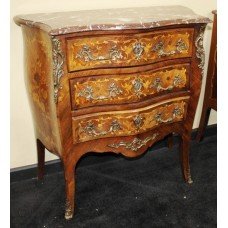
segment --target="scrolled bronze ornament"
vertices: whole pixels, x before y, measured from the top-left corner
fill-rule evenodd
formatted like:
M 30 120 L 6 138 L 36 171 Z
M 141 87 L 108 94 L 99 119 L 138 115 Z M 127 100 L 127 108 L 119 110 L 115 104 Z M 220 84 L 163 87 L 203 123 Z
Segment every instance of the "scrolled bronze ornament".
M 95 56 L 93 55 L 91 50 L 89 46 L 88 45 L 84 45 L 80 51 L 76 54 L 76 58 L 78 58 L 84 60 L 85 62 L 96 61 L 110 60 L 113 61 L 120 59 L 124 58 L 123 57 L 121 53 L 118 49 L 116 45 L 112 46 L 109 52 L 106 56 Z
M 181 116 L 182 114 L 181 109 L 179 107 L 175 107 L 173 111 L 172 116 L 166 119 L 164 119 L 162 118 L 163 114 L 163 113 L 160 112 L 155 115 L 155 117 L 154 117 L 157 123 L 168 123 L 174 121 L 174 120 L 177 116 Z
M 94 96 L 94 90 L 92 86 L 86 86 L 85 89 L 84 89 L 78 93 L 79 97 L 83 97 L 90 101 L 93 100 L 107 100 L 117 96 L 118 95 L 122 94 L 123 92 L 114 82 L 110 84 L 108 89 L 108 95 L 106 95 Z
M 136 79 L 132 82 L 133 86 L 134 93 L 139 97 L 140 97 L 142 91 L 143 83 L 141 80 L 141 79 L 138 78 Z
M 173 118 L 178 117 L 176 116 L 181 116 L 182 114 L 181 109 L 179 107 L 175 107 L 173 111 Z
M 117 131 L 121 130 L 121 127 L 117 120 L 113 120 L 109 128 L 109 130 L 105 131 L 98 131 L 95 126 L 93 122 L 89 121 L 88 121 L 86 126 L 83 130 L 87 135 L 95 137 L 104 136 L 110 133 L 113 133 Z
M 57 103 L 58 101 L 58 90 L 62 88 L 60 84 L 60 78 L 63 76 L 64 72 L 63 67 L 64 59 L 64 55 L 61 49 L 61 43 L 59 39 L 54 36 L 51 37 L 52 41 L 52 46 L 53 64 L 53 72 L 54 90 L 54 102 Z
M 135 127 L 138 129 L 143 125 L 144 119 L 141 115 L 138 115 L 134 117 L 133 120 Z
M 137 152 L 141 147 L 145 146 L 148 142 L 154 140 L 159 134 L 157 133 L 155 133 L 151 136 L 147 137 L 144 139 L 134 138 L 133 141 L 129 142 L 120 141 L 122 142 L 106 145 L 109 147 L 118 149 L 120 147 L 125 147 L 125 149 L 128 149 L 132 151 Z
M 173 86 L 179 86 L 181 84 L 182 80 L 180 76 L 181 75 L 176 75 L 174 78 L 173 82 Z
M 167 87 L 163 87 L 162 85 L 161 78 L 157 77 L 154 82 L 150 85 L 150 88 L 156 88 L 157 92 L 164 91 L 170 91 L 174 89 L 174 87 L 178 87 L 176 86 L 180 85 L 181 81 L 182 81 L 180 76 L 178 75 L 177 74 L 174 78 L 172 85 L 170 85 Z
M 185 50 L 189 49 L 188 48 L 187 46 L 182 39 L 179 39 L 176 44 L 175 46 L 176 48 L 175 50 L 167 51 L 169 52 L 165 51 L 165 46 L 164 42 L 161 41 L 154 46 L 152 50 L 152 51 L 157 52 L 159 58 L 160 57 L 165 57 L 181 53 Z
M 144 51 L 144 47 L 142 43 L 138 42 L 134 44 L 133 47 L 133 51 L 135 55 L 137 60 L 140 60 L 142 55 Z
M 203 45 L 203 38 L 204 34 L 205 26 L 201 26 L 200 29 L 199 33 L 195 41 L 196 51 L 196 57 L 200 60 L 200 64 L 199 62 L 198 66 L 201 70 L 201 75 L 203 78 L 204 72 L 205 57 L 205 53 Z

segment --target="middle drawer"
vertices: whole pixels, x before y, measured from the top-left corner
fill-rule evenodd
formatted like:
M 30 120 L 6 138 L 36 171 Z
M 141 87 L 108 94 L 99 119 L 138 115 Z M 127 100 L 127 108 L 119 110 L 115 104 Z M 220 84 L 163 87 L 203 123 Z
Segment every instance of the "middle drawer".
M 151 70 L 144 72 L 135 73 L 127 74 L 113 75 L 99 76 L 93 76 L 73 79 L 71 81 L 70 79 L 72 108 L 75 110 L 76 109 L 98 105 L 123 104 L 127 103 L 138 102 L 150 98 L 154 96 L 172 92 L 187 90 L 189 86 L 190 64 L 179 64 L 165 67 L 155 70 Z

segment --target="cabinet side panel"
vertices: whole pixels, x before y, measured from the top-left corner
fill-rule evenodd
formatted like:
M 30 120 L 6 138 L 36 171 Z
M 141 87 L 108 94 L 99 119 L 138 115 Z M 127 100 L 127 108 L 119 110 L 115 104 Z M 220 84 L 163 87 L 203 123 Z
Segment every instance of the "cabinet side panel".
M 199 97 L 201 89 L 202 82 L 202 78 L 204 74 L 205 53 L 204 50 L 203 43 L 204 33 L 206 25 L 207 24 L 197 24 L 195 27 L 193 52 L 191 68 L 192 73 L 190 81 L 190 92 L 191 94 L 188 109 L 187 116 L 185 121 L 184 126 L 185 135 L 190 138 L 191 134 L 197 106 L 198 105 Z
M 58 155 L 61 155 L 61 144 L 59 132 L 58 123 L 56 112 L 56 105 L 54 101 L 53 68 L 52 61 L 52 44 L 50 36 L 46 33 L 36 28 L 26 27 L 28 26 L 22 26 L 23 35 L 24 41 L 24 53 L 25 75 L 25 82 L 30 104 L 30 106 L 32 113 L 35 131 L 35 135 L 45 146 L 49 151 Z

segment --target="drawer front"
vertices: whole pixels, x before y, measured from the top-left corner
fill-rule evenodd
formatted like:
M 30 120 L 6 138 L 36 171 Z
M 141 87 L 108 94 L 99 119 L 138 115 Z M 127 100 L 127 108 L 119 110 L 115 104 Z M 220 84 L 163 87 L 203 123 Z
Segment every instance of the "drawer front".
M 177 91 L 186 90 L 189 80 L 190 64 L 180 64 L 168 67 L 157 70 L 149 71 L 141 73 L 136 73 L 124 75 L 106 76 L 85 77 L 71 80 L 71 97 L 72 105 L 73 109 L 77 109 L 96 105 L 119 104 L 129 103 L 136 102 L 146 99 L 154 95 L 159 94 Z
M 125 111 L 110 112 L 104 113 L 91 114 L 77 117 L 73 117 L 73 135 L 75 143 L 88 141 L 94 139 L 119 136 L 135 135 L 144 132 L 148 131 L 160 125 L 174 122 L 181 121 L 184 119 L 187 107 L 187 101 L 189 97 L 182 97 L 173 99 L 143 108 Z
M 133 66 L 165 60 L 178 58 L 191 57 L 192 51 L 193 29 L 189 28 L 187 29 L 184 28 L 180 29 L 171 29 L 163 31 L 125 35 L 110 35 L 93 37 L 81 38 L 82 37 L 67 39 L 67 57 L 68 69 L 70 72 L 79 70 L 95 68 L 114 67 L 129 66 Z

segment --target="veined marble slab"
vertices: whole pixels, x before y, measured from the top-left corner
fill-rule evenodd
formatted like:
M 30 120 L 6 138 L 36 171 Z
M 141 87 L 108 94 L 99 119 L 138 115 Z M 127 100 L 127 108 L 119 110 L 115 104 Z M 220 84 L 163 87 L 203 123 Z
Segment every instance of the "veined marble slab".
M 56 35 L 95 30 L 112 30 L 135 29 L 141 29 L 165 26 L 175 24 L 207 23 L 212 22 L 208 18 L 196 14 L 189 8 L 181 6 L 155 6 L 151 7 L 129 8 L 106 9 L 94 10 L 75 11 L 67 12 L 45 13 L 23 15 L 19 15 L 14 18 L 15 22 L 19 25 L 23 24 L 25 25 L 39 28 L 47 32 L 51 35 Z

